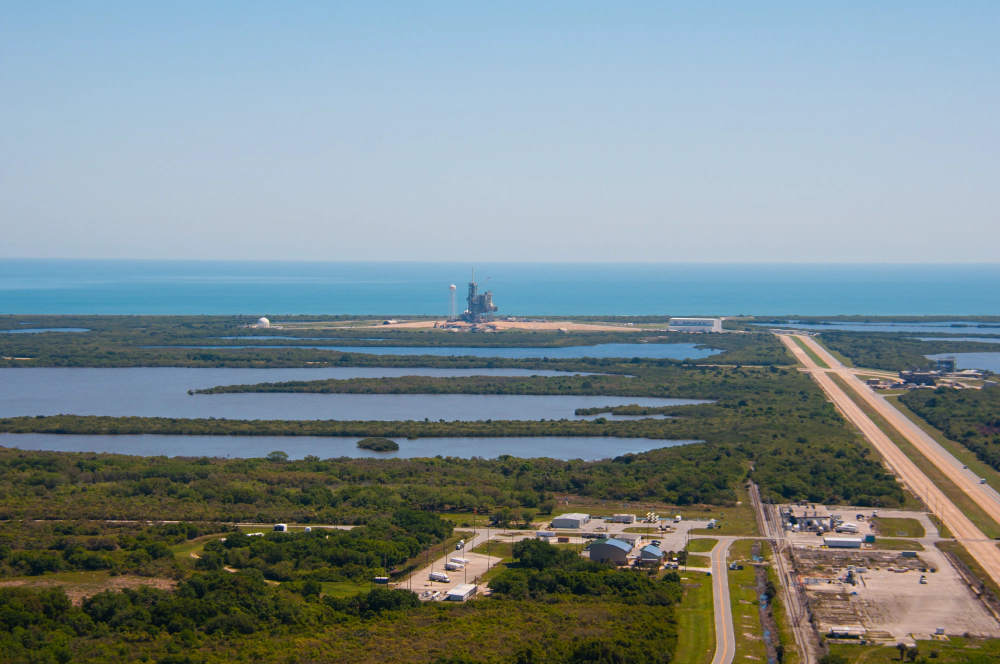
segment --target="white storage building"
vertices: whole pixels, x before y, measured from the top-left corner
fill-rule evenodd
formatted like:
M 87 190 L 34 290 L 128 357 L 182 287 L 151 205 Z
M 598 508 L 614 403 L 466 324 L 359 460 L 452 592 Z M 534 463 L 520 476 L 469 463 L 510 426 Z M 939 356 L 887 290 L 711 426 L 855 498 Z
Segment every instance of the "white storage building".
M 671 318 L 668 325 L 668 330 L 674 332 L 722 332 L 722 318 Z
M 634 514 L 614 514 L 612 520 L 614 523 L 618 523 L 631 524 L 635 522 L 636 518 Z
M 863 539 L 859 538 L 824 537 L 824 544 L 829 548 L 847 548 L 860 549 L 863 541 Z
M 478 586 L 473 584 L 459 584 L 447 591 L 446 600 L 449 601 L 457 601 L 464 602 L 478 592 Z
M 591 515 L 579 513 L 568 513 L 552 518 L 551 527 L 555 529 L 577 529 L 588 523 Z

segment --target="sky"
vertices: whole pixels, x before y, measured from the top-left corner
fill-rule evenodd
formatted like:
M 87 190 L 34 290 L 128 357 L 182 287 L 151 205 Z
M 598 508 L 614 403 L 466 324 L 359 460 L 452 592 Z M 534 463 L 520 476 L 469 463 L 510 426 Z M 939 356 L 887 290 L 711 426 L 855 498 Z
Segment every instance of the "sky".
M 421 2 L 0 2 L 0 257 L 324 260 L 710 262 L 997 262 L 1000 243 L 1000 4 L 996 2 L 546 2 Z

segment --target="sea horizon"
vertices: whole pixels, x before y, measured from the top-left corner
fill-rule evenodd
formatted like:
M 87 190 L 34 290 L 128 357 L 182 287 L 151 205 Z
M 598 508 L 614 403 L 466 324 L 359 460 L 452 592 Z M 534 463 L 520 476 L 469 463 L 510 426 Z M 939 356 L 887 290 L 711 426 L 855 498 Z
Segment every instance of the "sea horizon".
M 766 316 L 879 315 L 1000 315 L 1000 264 L 981 263 L 902 264 L 898 263 L 671 263 L 336 261 L 137 259 L 16 259 L 0 259 L 0 314 L 59 314 L 376 315 L 445 316 L 448 306 L 448 286 L 455 283 L 460 306 L 473 268 L 479 282 L 494 291 L 499 316 L 754 315 Z

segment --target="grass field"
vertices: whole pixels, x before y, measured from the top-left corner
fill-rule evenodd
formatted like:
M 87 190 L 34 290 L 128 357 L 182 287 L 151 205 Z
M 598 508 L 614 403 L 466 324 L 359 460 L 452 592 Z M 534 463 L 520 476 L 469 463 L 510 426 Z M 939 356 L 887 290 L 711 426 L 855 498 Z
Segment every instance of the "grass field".
M 711 560 L 709 556 L 691 554 L 687 556 L 687 567 L 694 568 L 702 568 L 706 569 L 711 567 Z
M 921 538 L 926 536 L 925 528 L 916 519 L 908 518 L 885 518 L 879 517 L 872 520 L 877 523 L 880 535 L 886 537 L 898 537 Z
M 853 361 L 840 353 L 829 348 L 823 341 L 821 335 L 813 338 L 813 340 L 822 347 L 836 359 L 840 361 L 844 366 L 853 368 L 854 366 Z
M 772 609 L 779 632 L 780 642 L 784 649 L 782 664 L 798 664 L 801 660 L 790 622 L 790 618 L 785 608 L 785 597 L 783 593 L 779 597 L 772 600 Z M 768 580 L 780 588 L 780 584 L 774 567 L 770 565 L 767 569 Z M 762 546 L 762 551 L 765 558 L 771 561 L 775 552 L 766 541 Z
M 736 652 L 735 661 L 742 662 L 747 660 L 766 661 L 766 649 L 763 643 L 759 611 L 759 602 L 755 586 L 755 573 L 753 565 L 745 564 L 743 570 L 728 571 L 730 599 L 736 638 Z M 754 541 L 742 540 L 733 543 L 729 550 L 728 562 L 743 562 L 751 560 L 751 551 Z
M 918 467 L 988 538 L 1000 537 L 1000 526 L 981 509 L 971 498 L 940 471 L 933 463 L 911 444 L 891 425 L 836 375 L 831 377 L 852 400 Z
M 881 550 L 896 551 L 923 551 L 924 547 L 918 542 L 912 540 L 902 539 L 889 539 L 888 538 L 876 538 L 876 548 Z
M 1000 640 L 993 639 L 987 640 L 955 637 L 945 641 L 917 641 L 918 653 L 917 661 L 930 662 L 937 664 L 987 664 L 1000 661 Z M 888 664 L 900 661 L 900 651 L 894 646 L 867 646 L 831 644 L 830 649 L 831 654 L 841 655 L 851 664 Z
M 674 664 L 709 664 L 712 660 L 715 648 L 713 595 L 711 577 L 700 575 L 688 577 L 681 573 L 684 590 L 684 598 L 676 610 L 679 637 Z
M 217 533 L 210 535 L 200 537 L 169 547 L 177 558 L 190 558 L 192 553 L 198 555 L 203 549 L 206 543 L 212 540 L 221 538 L 223 535 Z
M 689 541 L 685 549 L 689 552 L 699 553 L 710 552 L 715 547 L 719 540 L 712 538 L 696 538 Z
M 821 359 L 813 350 L 797 337 L 792 337 L 795 343 L 821 368 L 830 368 L 828 364 Z
M 323 594 L 338 597 L 351 597 L 362 592 L 368 592 L 371 586 L 369 583 L 359 584 L 349 581 L 340 581 L 336 582 L 321 582 Z

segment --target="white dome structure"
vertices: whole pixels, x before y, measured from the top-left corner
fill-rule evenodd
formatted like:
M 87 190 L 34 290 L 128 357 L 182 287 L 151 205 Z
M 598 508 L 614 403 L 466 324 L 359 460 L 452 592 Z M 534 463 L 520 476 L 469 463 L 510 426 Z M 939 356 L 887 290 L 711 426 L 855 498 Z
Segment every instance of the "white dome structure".
M 270 320 L 265 317 L 261 317 L 258 321 L 256 326 L 261 329 L 270 327 Z

